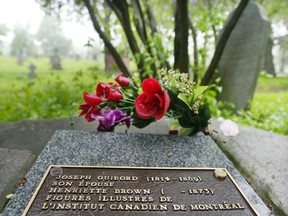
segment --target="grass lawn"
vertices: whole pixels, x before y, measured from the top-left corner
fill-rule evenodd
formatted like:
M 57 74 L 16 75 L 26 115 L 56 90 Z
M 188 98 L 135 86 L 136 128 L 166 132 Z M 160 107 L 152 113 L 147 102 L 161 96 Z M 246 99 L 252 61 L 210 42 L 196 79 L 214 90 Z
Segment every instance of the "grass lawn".
M 253 126 L 264 129 L 272 131 L 278 133 L 288 135 L 288 77 L 280 77 L 272 78 L 261 76 L 258 78 L 256 90 L 251 106 L 251 110 L 244 112 L 239 116 L 234 116 L 233 120 L 246 125 Z
M 17 89 L 20 90 L 24 83 L 28 81 L 29 66 L 32 62 L 36 67 L 37 80 L 42 80 L 46 79 L 53 74 L 60 77 L 65 82 L 69 82 L 75 73 L 81 71 L 86 75 L 83 78 L 85 83 L 85 77 L 90 80 L 89 76 L 96 76 L 98 75 L 103 76 L 103 69 L 99 75 L 95 70 L 93 72 L 91 69 L 103 68 L 103 64 L 94 61 L 88 60 L 81 60 L 79 61 L 64 59 L 62 63 L 63 70 L 53 70 L 50 65 L 49 58 L 42 57 L 40 58 L 27 58 L 23 64 L 18 66 L 16 58 L 8 56 L 0 56 L 0 97 L 9 94 L 13 90 Z M 101 78 L 105 79 L 104 77 Z
M 62 60 L 62 64 L 63 70 L 52 70 L 50 65 L 49 58 L 27 58 L 23 65 L 18 65 L 16 58 L 8 56 L 0 56 L 0 121 L 15 121 L 27 119 L 41 119 L 65 117 L 77 115 L 78 111 L 78 106 L 82 101 L 82 91 L 94 92 L 99 79 L 104 82 L 111 80 L 111 76 L 104 73 L 103 68 L 103 64 L 90 60 L 81 60 L 79 61 L 66 59 Z M 36 67 L 36 71 L 37 77 L 32 79 L 28 79 L 29 66 L 32 62 Z

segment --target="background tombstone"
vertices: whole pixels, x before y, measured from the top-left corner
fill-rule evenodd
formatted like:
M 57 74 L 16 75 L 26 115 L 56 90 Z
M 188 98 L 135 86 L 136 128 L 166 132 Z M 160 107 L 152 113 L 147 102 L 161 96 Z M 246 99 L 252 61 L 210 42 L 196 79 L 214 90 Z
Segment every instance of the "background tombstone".
M 113 57 L 110 53 L 109 54 L 105 54 L 105 70 L 106 72 L 111 73 L 119 71 L 119 70 Z M 122 57 L 122 59 L 126 67 L 129 69 L 129 58 L 127 57 Z
M 52 57 L 51 55 L 50 62 L 52 66 L 52 69 L 61 70 L 62 68 L 61 63 L 61 59 L 59 55 L 58 56 L 58 52 L 56 48 L 54 51 L 54 53 Z
M 268 40 L 271 29 L 269 20 L 263 7 L 251 1 L 246 7 L 243 13 L 231 34 L 223 53 L 219 65 L 219 74 L 221 78 L 221 84 L 223 88 L 220 98 L 221 101 L 227 101 L 235 104 L 237 110 L 243 109 L 247 108 L 253 97 L 259 72 L 261 68 L 262 59 L 266 50 Z
M 25 59 L 23 50 L 20 50 L 20 51 L 17 57 L 17 61 L 18 65 L 22 65 L 24 61 L 24 59 Z
M 29 66 L 30 72 L 29 70 L 28 77 L 29 78 L 33 78 L 37 76 L 35 71 L 36 67 L 32 62 Z

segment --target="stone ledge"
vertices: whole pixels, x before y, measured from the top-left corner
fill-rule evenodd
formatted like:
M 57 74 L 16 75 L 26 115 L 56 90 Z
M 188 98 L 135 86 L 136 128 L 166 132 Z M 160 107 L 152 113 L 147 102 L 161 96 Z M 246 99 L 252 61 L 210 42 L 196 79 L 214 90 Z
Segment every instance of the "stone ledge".
M 9 194 L 14 193 L 18 187 L 18 183 L 21 178 L 25 175 L 30 168 L 34 162 L 36 158 L 30 151 L 26 150 L 14 150 L 10 149 L 0 148 L 0 177 L 1 175 L 0 182 L 0 211 L 2 210 L 5 205 L 7 201 L 5 197 Z
M 263 130 L 250 127 L 240 126 L 238 135 L 229 137 L 225 136 L 220 132 L 219 127 L 220 122 L 214 121 L 213 127 L 216 132 L 212 137 L 221 149 L 247 179 L 251 179 L 251 185 L 267 204 L 273 204 L 273 212 L 278 215 L 288 215 L 288 204 L 287 199 L 288 189 L 287 185 L 288 173 L 288 136 L 279 135 Z

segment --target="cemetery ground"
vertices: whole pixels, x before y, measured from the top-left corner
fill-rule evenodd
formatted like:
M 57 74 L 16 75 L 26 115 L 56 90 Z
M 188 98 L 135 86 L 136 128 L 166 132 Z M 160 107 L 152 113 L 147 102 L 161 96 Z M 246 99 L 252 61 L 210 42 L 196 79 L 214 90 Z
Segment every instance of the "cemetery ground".
M 52 70 L 50 65 L 49 58 L 42 57 L 36 58 L 27 58 L 22 65 L 17 65 L 16 58 L 5 56 L 0 56 L 0 121 L 16 121 L 32 119 L 52 119 L 73 116 L 77 116 L 79 112 L 78 106 L 82 101 L 82 91 L 94 92 L 95 84 L 100 80 L 104 82 L 114 79 L 109 75 L 105 74 L 103 70 L 103 63 L 90 60 L 80 60 L 64 59 L 62 62 L 63 66 L 63 70 Z M 238 115 L 233 115 L 227 111 L 218 112 L 215 105 L 210 103 L 215 117 L 222 116 L 233 120 L 240 124 L 252 126 L 282 134 L 288 135 L 288 77 L 269 77 L 262 74 L 258 80 L 253 102 L 251 104 L 251 109 L 245 112 L 243 111 Z M 36 78 L 28 78 L 29 66 L 32 62 L 36 67 Z
M 48 57 L 31 58 L 27 58 L 22 65 L 18 65 L 16 58 L 4 56 L 0 56 L 0 108 L 1 112 L 0 117 L 0 121 L 17 121 L 27 119 L 46 119 L 64 117 L 71 115 L 77 115 L 79 102 L 81 102 L 83 91 L 93 92 L 95 84 L 99 80 L 108 81 L 109 77 L 104 74 L 101 63 L 90 60 L 78 60 L 66 59 L 62 60 L 63 70 L 52 70 Z M 36 78 L 28 78 L 29 66 L 32 62 L 36 66 Z

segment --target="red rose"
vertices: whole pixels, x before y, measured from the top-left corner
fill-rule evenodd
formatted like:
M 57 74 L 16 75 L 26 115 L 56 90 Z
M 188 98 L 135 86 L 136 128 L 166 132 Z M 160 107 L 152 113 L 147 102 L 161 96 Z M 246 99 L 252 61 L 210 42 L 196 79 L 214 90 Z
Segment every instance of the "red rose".
M 100 113 L 100 109 L 96 106 L 99 105 L 102 101 L 103 100 L 99 97 L 95 95 L 90 94 L 86 92 L 84 92 L 83 95 L 83 97 L 85 101 L 85 103 L 82 103 L 79 108 L 83 110 L 82 111 L 79 116 L 85 115 L 85 119 L 89 122 L 93 121 L 95 119 L 91 118 L 91 114 L 98 114 Z
M 113 83 L 108 83 L 108 84 L 100 82 L 97 86 L 96 89 L 96 95 L 100 97 L 102 97 L 108 101 L 119 101 L 123 98 L 122 93 L 118 90 L 119 88 L 119 86 Z
M 118 75 L 115 79 L 116 82 L 122 87 L 128 87 L 130 84 L 130 79 L 126 77 L 125 77 L 122 73 Z
M 148 78 L 143 81 L 142 87 L 143 93 L 139 95 L 138 96 L 135 101 L 135 105 L 136 113 L 140 118 L 145 119 L 149 119 L 155 116 L 157 120 L 161 119 L 164 115 L 168 109 L 170 102 L 169 95 L 164 91 L 162 89 L 159 83 L 156 79 L 150 78 Z

